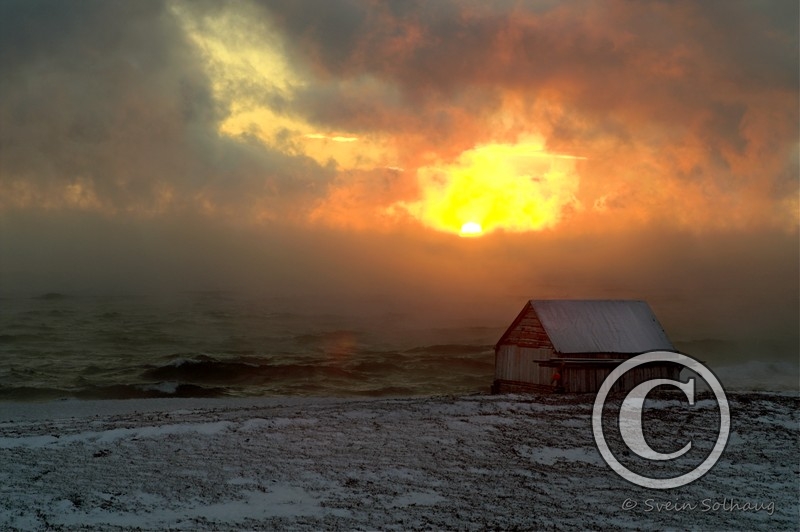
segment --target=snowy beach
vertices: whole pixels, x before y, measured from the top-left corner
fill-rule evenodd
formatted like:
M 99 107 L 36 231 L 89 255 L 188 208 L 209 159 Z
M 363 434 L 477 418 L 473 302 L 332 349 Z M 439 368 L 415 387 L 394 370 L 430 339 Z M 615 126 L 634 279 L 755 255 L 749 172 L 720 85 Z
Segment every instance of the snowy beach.
M 622 480 L 602 461 L 591 434 L 592 397 L 479 395 L 377 399 L 268 398 L 260 399 L 158 399 L 115 401 L 60 401 L 44 403 L 2 403 L 0 413 L 0 530 L 235 530 L 286 529 L 477 530 L 494 529 L 549 530 L 620 529 L 796 530 L 799 522 L 798 398 L 795 394 L 731 394 L 731 438 L 719 462 L 706 476 L 684 487 L 666 491 L 644 489 Z M 650 411 L 663 410 L 665 422 L 654 430 L 673 431 L 670 401 L 654 401 Z M 688 425 L 713 424 L 716 410 L 703 407 Z
M 800 1 L 657 1 L 83 0 L 0 0 L 0 531 L 574 531 L 597 530 L 800 531 Z

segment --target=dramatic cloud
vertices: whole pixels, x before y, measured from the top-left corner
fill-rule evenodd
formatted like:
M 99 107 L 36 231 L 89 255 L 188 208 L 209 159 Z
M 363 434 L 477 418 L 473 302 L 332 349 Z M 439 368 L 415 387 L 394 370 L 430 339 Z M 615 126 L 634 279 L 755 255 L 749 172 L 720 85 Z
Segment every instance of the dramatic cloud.
M 579 199 L 585 206 L 636 219 L 666 216 L 682 225 L 698 228 L 761 225 L 795 227 L 797 220 L 797 7 L 789 4 L 581 2 L 569 3 L 452 3 L 388 4 L 276 2 L 263 4 L 268 14 L 287 36 L 289 53 L 322 84 L 299 92 L 298 112 L 331 128 L 394 138 L 399 164 L 408 170 L 425 166 L 425 154 L 454 161 L 462 153 L 484 143 L 513 142 L 530 135 L 542 136 L 551 151 L 587 157 L 581 166 Z M 673 216 L 674 204 L 681 203 L 688 214 Z
M 337 199 L 359 184 L 346 176 L 399 168 L 397 190 L 418 189 L 417 198 L 363 196 L 368 203 L 351 205 L 349 227 L 370 226 L 369 219 L 398 205 L 417 205 L 409 210 L 425 227 L 453 231 L 461 226 L 434 216 L 443 198 L 494 194 L 508 188 L 488 169 L 470 173 L 470 186 L 446 175 L 439 195 L 430 192 L 431 168 L 459 168 L 479 146 L 525 144 L 529 138 L 541 139 L 544 153 L 582 158 L 568 178 L 570 198 L 551 219 L 577 218 L 578 225 L 594 225 L 597 215 L 638 221 L 663 218 L 692 229 L 763 226 L 793 229 L 797 224 L 797 54 L 796 5 L 736 3 L 545 2 L 509 3 L 436 2 L 432 3 L 302 2 L 207 3 L 105 2 L 68 6 L 55 2 L 12 2 L 3 8 L 3 205 L 159 214 L 175 208 L 242 215 L 243 202 L 252 222 L 288 216 L 297 222 L 326 220 L 342 226 Z M 520 230 L 516 223 L 494 223 L 496 229 Z M 503 194 L 483 202 L 505 203 Z M 401 215 L 388 225 L 408 223 Z M 556 224 L 532 223 L 534 230 Z
M 458 1 L 245 1 L 239 2 L 81 1 L 10 1 L 0 7 L 0 279 L 6 287 L 68 279 L 115 284 L 163 278 L 165 284 L 220 284 L 312 293 L 446 294 L 454 300 L 551 296 L 653 297 L 665 309 L 678 299 L 692 318 L 726 309 L 781 317 L 757 326 L 796 340 L 798 270 L 798 7 L 796 2 Z M 691 323 L 674 310 L 675 322 L 688 331 Z

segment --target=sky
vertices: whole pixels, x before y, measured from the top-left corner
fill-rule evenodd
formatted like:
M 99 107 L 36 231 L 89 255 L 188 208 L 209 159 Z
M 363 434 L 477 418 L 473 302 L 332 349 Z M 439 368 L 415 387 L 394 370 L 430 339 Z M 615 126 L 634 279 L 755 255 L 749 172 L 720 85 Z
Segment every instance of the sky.
M 799 322 L 798 155 L 798 4 L 793 1 L 358 1 L 1 1 L 0 6 L 0 290 L 105 291 L 224 289 L 315 297 L 343 306 L 365 299 L 509 322 L 528 298 L 635 298 L 649 300 L 670 334 L 692 341 L 726 336 L 781 344 L 781 351 L 796 358 Z

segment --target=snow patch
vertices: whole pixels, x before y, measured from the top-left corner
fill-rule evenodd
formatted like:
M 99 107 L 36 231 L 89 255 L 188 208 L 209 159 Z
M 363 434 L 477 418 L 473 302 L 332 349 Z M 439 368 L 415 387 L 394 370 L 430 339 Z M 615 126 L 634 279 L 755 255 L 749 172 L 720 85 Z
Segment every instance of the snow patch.
M 598 451 L 593 448 L 567 448 L 545 447 L 534 448 L 525 446 L 520 446 L 517 451 L 522 456 L 530 459 L 531 461 L 545 465 L 553 465 L 560 461 L 569 462 L 582 462 L 601 467 L 605 465 Z

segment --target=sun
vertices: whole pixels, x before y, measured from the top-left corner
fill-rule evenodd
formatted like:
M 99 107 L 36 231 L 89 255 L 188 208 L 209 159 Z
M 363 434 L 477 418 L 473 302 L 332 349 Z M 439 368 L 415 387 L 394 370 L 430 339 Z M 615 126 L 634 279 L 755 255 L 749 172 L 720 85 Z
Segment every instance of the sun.
M 470 221 L 463 224 L 460 231 L 460 236 L 465 237 L 474 237 L 481 236 L 483 232 L 481 225 L 478 222 Z
M 402 208 L 429 228 L 466 237 L 486 236 L 499 231 L 514 233 L 544 230 L 555 226 L 570 212 L 581 208 L 577 196 L 579 181 L 576 163 L 586 158 L 581 156 L 547 152 L 544 141 L 533 138 L 523 138 L 515 144 L 495 143 L 480 145 L 463 152 L 452 161 L 434 161 L 415 170 L 421 197 L 416 201 L 395 203 L 397 207 Z

